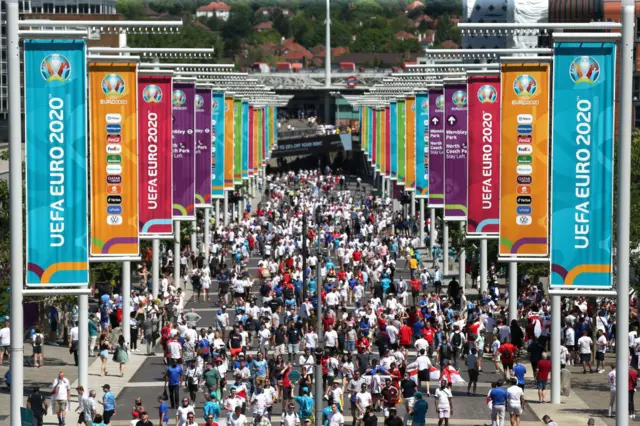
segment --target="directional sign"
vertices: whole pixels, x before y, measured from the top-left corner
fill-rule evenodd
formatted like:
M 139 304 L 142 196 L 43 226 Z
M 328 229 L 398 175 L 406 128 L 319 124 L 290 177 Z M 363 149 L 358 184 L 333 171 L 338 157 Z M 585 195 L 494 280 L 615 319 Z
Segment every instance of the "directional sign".
M 456 118 L 453 116 L 449 116 L 447 119 L 448 123 L 453 126 L 456 122 Z
M 432 123 L 437 126 L 439 122 L 439 118 L 437 117 L 433 117 L 432 119 Z

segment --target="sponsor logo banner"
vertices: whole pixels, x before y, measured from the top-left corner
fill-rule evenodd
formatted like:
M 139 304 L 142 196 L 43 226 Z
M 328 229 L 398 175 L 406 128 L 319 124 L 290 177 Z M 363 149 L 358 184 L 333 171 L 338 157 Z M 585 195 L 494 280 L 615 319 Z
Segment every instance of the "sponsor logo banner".
M 243 147 L 242 138 L 243 123 L 242 122 L 242 101 L 239 99 L 235 99 L 234 102 L 234 184 L 241 184 L 242 182 Z
M 235 134 L 234 115 L 235 113 L 234 100 L 232 96 L 224 96 L 224 125 L 223 129 L 224 143 L 224 162 L 223 166 L 224 178 L 224 190 L 232 190 L 234 186 L 235 152 L 234 136 Z M 215 169 L 219 169 L 217 164 Z
M 417 156 L 416 149 L 417 142 L 416 137 L 416 97 L 411 96 L 406 98 L 406 118 L 405 116 L 406 127 L 406 190 L 413 191 L 416 189 L 416 178 L 417 160 L 420 159 L 422 161 L 424 157 L 423 150 L 423 147 Z M 415 195 L 419 197 L 419 192 Z M 423 179 L 424 177 L 424 170 L 423 173 Z
M 388 123 L 389 129 L 389 170 L 391 179 L 397 180 L 398 176 L 398 106 L 397 102 L 391 102 L 389 109 L 389 119 Z
M 220 92 L 212 92 L 211 97 L 212 101 L 211 122 L 211 142 L 212 146 L 211 165 L 211 198 L 221 199 L 224 195 L 225 177 L 225 162 L 227 155 L 225 148 L 225 140 L 226 136 L 225 129 L 225 110 L 226 106 L 224 93 Z M 232 183 L 232 172 L 230 179 Z
M 616 82 L 616 43 L 606 42 L 561 42 L 554 45 L 554 82 L 553 135 L 552 156 L 554 164 L 552 171 L 551 209 L 551 287 L 611 288 L 613 282 L 612 259 L 612 246 L 614 134 L 614 101 Z
M 444 89 L 445 114 L 444 135 L 445 164 L 444 168 L 445 184 L 445 191 L 444 198 L 445 206 L 444 219 L 450 221 L 466 220 L 467 214 L 467 156 L 468 152 L 467 145 L 467 107 L 468 101 L 466 84 L 448 84 Z
M 196 169 L 195 172 L 195 189 L 196 207 L 211 207 L 211 189 L 210 189 L 212 174 L 212 97 L 210 89 L 202 89 L 198 88 L 196 91 L 196 103 L 195 152 Z
M 248 101 L 242 101 L 242 105 L 241 125 L 242 127 L 241 131 L 242 141 L 241 139 L 242 147 L 242 179 L 248 179 L 249 175 L 249 126 L 250 128 L 249 106 Z
M 173 104 L 173 218 L 180 220 L 195 220 L 195 100 L 195 83 L 174 83 L 172 100 Z
M 501 65 L 501 101 L 502 109 L 501 126 L 500 195 L 499 252 L 501 256 L 515 258 L 537 256 L 543 257 L 548 255 L 548 217 L 549 109 L 549 64 L 517 64 Z
M 137 87 L 136 64 L 132 63 L 119 64 L 105 63 L 91 63 L 89 67 L 91 110 L 91 220 L 91 255 L 96 257 L 113 256 L 137 256 L 139 252 L 139 229 L 138 180 Z M 117 202 L 119 214 L 110 213 L 108 207 Z M 117 156 L 122 160 L 117 163 L 113 161 Z M 117 188 L 112 188 L 111 183 L 118 183 Z
M 444 105 L 444 93 L 443 89 L 430 89 L 428 95 L 428 101 L 429 105 L 428 114 L 429 119 L 428 136 L 429 163 L 428 172 L 429 195 L 428 207 L 433 208 L 444 208 Z
M 398 183 L 401 185 L 405 185 L 406 181 L 406 100 L 399 100 L 397 103 L 397 113 L 398 117 L 397 122 L 397 155 L 396 153 L 397 163 Z
M 500 157 L 500 80 L 498 76 L 473 76 L 468 79 L 469 105 L 468 117 L 469 129 L 468 139 L 469 143 L 468 174 L 468 211 L 467 232 L 470 234 L 497 235 L 499 220 L 499 197 L 500 175 L 499 165 Z
M 248 125 L 248 141 L 247 145 L 248 149 L 248 176 L 253 176 L 254 172 L 255 164 L 255 158 L 257 142 L 257 124 L 258 126 L 257 117 L 257 110 L 253 106 L 249 106 Z
M 140 234 L 148 236 L 155 235 L 168 235 L 173 233 L 172 214 L 173 210 L 172 175 L 172 164 L 173 160 L 172 143 L 172 78 L 168 76 L 138 75 L 138 114 L 139 170 L 138 176 L 140 196 L 139 201 L 140 214 L 139 225 Z
M 54 287 L 63 286 L 85 286 L 89 283 L 88 260 L 87 150 L 86 57 L 86 45 L 84 41 L 43 41 L 25 40 L 24 45 L 25 118 L 26 140 L 26 285 Z

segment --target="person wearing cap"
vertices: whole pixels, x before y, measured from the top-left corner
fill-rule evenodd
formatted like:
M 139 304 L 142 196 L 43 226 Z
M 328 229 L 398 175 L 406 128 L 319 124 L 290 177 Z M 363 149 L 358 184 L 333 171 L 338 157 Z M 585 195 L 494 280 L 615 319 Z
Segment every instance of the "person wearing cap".
M 140 413 L 136 411 L 135 411 L 131 413 L 132 417 L 132 419 L 130 422 L 130 426 L 137 426 L 137 425 L 140 420 Z
M 428 409 L 428 402 L 422 397 L 422 393 L 418 391 L 413 395 L 414 401 L 413 405 L 410 412 L 412 421 L 412 426 L 422 426 L 426 424 L 426 417 Z
M 203 412 L 205 423 L 208 421 L 209 417 L 211 417 L 213 421 L 217 422 L 220 414 L 220 405 L 218 401 L 217 395 L 215 391 L 212 392 L 208 393 L 207 392 L 206 397 L 207 401 L 203 408 Z
M 149 420 L 149 416 L 147 411 L 142 411 L 139 416 L 140 416 L 140 420 L 137 422 L 135 426 L 153 426 L 153 423 Z
M 115 395 L 111 392 L 109 384 L 104 384 L 102 387 L 104 393 L 101 404 L 102 404 L 104 408 L 103 413 L 103 421 L 105 425 L 110 426 L 111 422 L 111 418 L 116 415 L 115 407 L 116 403 Z
M 309 389 L 305 387 L 302 390 L 303 395 L 299 396 L 294 396 L 294 401 L 299 404 L 300 409 L 299 410 L 299 417 L 302 419 L 311 419 L 313 416 L 314 399 L 309 396 Z

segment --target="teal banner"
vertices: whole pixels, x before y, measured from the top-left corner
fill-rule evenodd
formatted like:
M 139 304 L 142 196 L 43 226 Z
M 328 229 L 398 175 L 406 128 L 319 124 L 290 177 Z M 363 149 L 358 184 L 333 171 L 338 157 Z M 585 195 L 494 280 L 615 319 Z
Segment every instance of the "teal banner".
M 429 191 L 429 107 L 429 96 L 428 92 L 416 93 L 415 109 L 416 109 L 415 117 L 416 151 L 415 163 L 416 177 L 416 198 L 424 198 L 428 199 Z
M 86 45 L 84 41 L 64 41 L 26 40 L 24 44 L 25 118 L 26 138 L 26 203 L 27 267 L 26 282 L 28 286 L 86 286 L 89 280 L 88 265 L 88 212 L 87 195 L 88 183 L 87 160 L 87 84 Z
M 247 101 L 242 101 L 242 164 L 242 179 L 249 179 L 249 106 Z
M 551 287 L 589 288 L 612 288 L 612 248 L 614 115 L 616 45 L 610 42 L 557 42 L 554 46 L 553 122 L 551 212 Z
M 398 158 L 397 154 L 398 142 L 398 122 L 397 118 L 398 114 L 398 107 L 397 102 L 390 102 L 390 118 L 388 123 L 390 131 L 390 171 L 392 180 L 398 180 Z
M 224 198 L 225 142 L 225 96 L 223 92 L 212 92 L 212 127 L 211 131 L 212 139 L 212 182 L 211 184 L 212 198 L 216 199 L 220 199 Z

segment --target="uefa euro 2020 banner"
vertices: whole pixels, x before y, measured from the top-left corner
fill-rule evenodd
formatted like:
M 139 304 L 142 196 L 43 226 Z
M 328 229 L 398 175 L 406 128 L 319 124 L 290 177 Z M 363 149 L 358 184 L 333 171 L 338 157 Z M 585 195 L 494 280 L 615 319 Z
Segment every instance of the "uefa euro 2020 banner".
M 429 92 L 420 92 L 416 94 L 415 107 L 415 151 L 416 193 L 416 198 L 429 198 L 429 102 Z
M 392 101 L 388 112 L 389 116 L 388 127 L 389 135 L 389 166 L 390 177 L 393 181 L 398 179 L 398 159 L 397 155 L 398 151 L 398 105 L 397 101 Z
M 242 133 L 242 179 L 246 181 L 249 177 L 249 110 L 249 105 L 248 101 L 244 100 L 242 102 L 242 113 L 241 117 Z
M 211 192 L 210 188 L 212 171 L 211 162 L 212 155 L 211 154 L 212 144 L 211 140 L 212 104 L 211 89 L 196 87 L 195 104 L 196 125 L 195 130 L 195 160 L 196 164 L 195 177 L 195 191 L 196 207 L 211 207 Z
M 234 102 L 234 184 L 242 184 L 243 149 L 242 134 L 243 131 L 242 120 L 243 111 L 241 99 L 235 99 Z
M 446 84 L 444 89 L 445 111 L 445 166 L 444 170 L 445 182 L 445 206 L 444 219 L 448 221 L 465 221 L 467 216 L 467 146 L 468 142 L 467 121 L 467 88 L 466 83 L 462 84 Z
M 415 191 L 416 187 L 416 136 L 415 132 L 416 126 L 415 118 L 416 114 L 416 100 L 415 96 L 408 96 L 406 99 L 406 116 L 405 118 L 406 128 L 406 183 L 405 190 L 410 191 Z
M 138 75 L 138 116 L 139 170 L 138 174 L 139 186 L 139 229 L 141 237 L 149 238 L 160 235 L 171 235 L 173 231 L 172 220 L 173 199 L 172 188 L 172 107 L 171 103 L 172 79 L 170 75 Z M 117 188 L 114 183 L 113 189 Z
M 223 92 L 212 92 L 211 97 L 212 104 L 211 139 L 212 147 L 211 170 L 212 174 L 211 187 L 212 199 L 220 199 L 224 197 L 225 171 L 226 160 L 227 154 L 225 148 L 225 111 L 226 105 L 225 100 L 225 96 Z
M 534 63 L 515 63 L 503 64 L 501 68 L 501 124 L 500 195 L 499 255 L 513 259 L 528 257 L 548 257 L 548 207 L 549 195 L 548 191 L 549 105 L 549 64 L 544 62 Z
M 234 187 L 235 151 L 235 144 L 234 139 L 235 135 L 234 112 L 234 100 L 233 96 L 225 96 L 224 99 L 224 178 L 224 190 L 232 190 Z
M 135 63 L 102 61 L 89 64 L 91 113 L 91 131 L 91 255 L 95 257 L 128 256 L 137 257 L 139 253 L 139 222 L 137 120 L 137 75 Z
M 83 286 L 89 283 L 88 263 L 87 150 L 86 45 L 84 41 L 37 41 L 29 40 L 24 43 L 25 51 L 24 55 L 26 151 L 27 271 L 26 280 L 27 286 Z
M 396 158 L 397 160 L 398 184 L 404 186 L 406 183 L 406 100 L 402 99 L 397 101 L 397 112 L 398 116 L 397 121 L 397 151 Z
M 551 287 L 611 288 L 613 279 L 612 268 L 612 252 L 614 113 L 616 46 L 615 42 L 577 42 L 564 41 L 554 43 L 554 90 L 552 162 L 551 223 Z
M 173 172 L 174 176 L 173 187 L 173 197 L 174 201 L 173 214 L 175 220 L 191 221 L 195 219 L 195 113 L 195 84 L 191 82 L 175 82 L 172 96 L 173 112 L 173 156 Z
M 444 96 L 443 89 L 430 89 L 428 98 L 429 106 L 429 141 L 428 145 L 429 153 L 429 166 L 428 173 L 429 195 L 428 207 L 433 208 L 444 208 L 444 108 Z
M 468 153 L 468 204 L 467 235 L 479 237 L 497 237 L 499 229 L 500 135 L 500 79 L 499 75 L 491 76 L 474 75 L 468 78 L 468 116 L 469 130 L 468 139 L 469 144 Z

